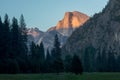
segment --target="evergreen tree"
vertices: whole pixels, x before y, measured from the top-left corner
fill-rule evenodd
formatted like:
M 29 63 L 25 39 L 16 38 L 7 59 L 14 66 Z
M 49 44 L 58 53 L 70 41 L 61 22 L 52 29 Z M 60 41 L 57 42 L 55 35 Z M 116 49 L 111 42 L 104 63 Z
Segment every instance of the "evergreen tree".
M 4 53 L 3 56 L 4 58 L 9 56 L 10 50 L 10 41 L 11 43 L 10 36 L 10 25 L 8 15 L 6 14 L 4 18 L 3 29 L 2 33 L 3 32 L 2 34 L 4 35 L 2 35 L 4 40 L 2 42 L 2 49 Z
M 100 52 L 98 52 L 96 59 L 96 66 L 95 64 L 96 68 L 96 71 L 101 72 L 102 70 L 102 65 L 103 67 L 102 62 L 102 58 Z
M 83 73 L 83 69 L 81 61 L 77 55 L 74 55 L 73 60 L 72 58 L 71 70 L 73 73 L 78 74 L 82 74 Z
M 20 16 L 20 23 L 19 24 L 22 36 L 22 38 L 23 42 L 27 42 L 27 30 L 26 25 L 23 14 Z
M 66 55 L 68 56 L 65 56 L 64 65 L 66 73 L 67 72 L 71 72 L 71 68 L 72 58 L 70 55 Z
M 32 60 L 31 58 L 32 72 L 36 73 L 43 72 L 44 72 L 44 64 L 45 60 L 44 51 L 44 47 L 42 41 L 40 45 L 41 46 L 34 44 L 36 43 L 32 42 L 31 49 L 31 56 Z
M 22 30 L 26 30 L 26 25 L 23 14 L 21 14 L 20 19 L 20 26 Z
M 31 57 L 34 58 L 36 53 L 35 52 L 36 46 L 34 42 L 32 42 L 30 47 L 31 53 Z
M 108 52 L 108 68 L 107 66 L 108 72 L 115 72 L 116 67 L 116 63 L 115 56 L 113 52 Z
M 120 72 L 120 54 L 117 58 L 116 62 L 117 66 L 117 71 Z
M 18 23 L 17 19 L 14 17 L 12 21 L 12 26 L 11 33 L 11 37 L 12 51 L 10 57 L 17 60 L 18 64 L 19 64 L 19 68 L 21 73 L 26 72 L 27 65 L 26 62 L 26 58 L 27 58 L 25 53 L 23 52 L 24 48 L 21 36 L 21 34 Z
M 45 57 L 44 46 L 42 42 L 41 41 L 40 46 L 37 47 L 37 51 L 38 49 L 37 54 L 38 52 L 37 56 L 39 60 L 40 67 L 40 71 L 43 72 L 44 72 L 45 67 L 44 69 Z
M 83 60 L 84 58 L 84 65 L 83 63 L 84 69 L 84 71 L 89 72 L 95 71 L 95 65 L 94 67 L 95 63 L 95 55 L 96 51 L 94 47 L 93 46 L 89 46 L 85 49 L 85 53 L 82 55 L 84 55 Z
M 42 65 L 44 63 L 45 59 L 45 55 L 44 46 L 42 42 L 41 41 L 39 48 L 39 52 L 38 50 L 39 55 L 38 55 L 40 59 Z
M 21 51 L 21 48 L 19 40 L 20 35 L 18 23 L 17 19 L 14 17 L 12 21 L 12 27 L 11 32 L 12 36 L 11 34 L 12 38 L 12 51 L 13 51 L 11 56 L 15 58 L 16 57 L 18 57 Z
M 4 41 L 3 34 L 3 24 L 0 16 L 0 59 L 1 59 L 4 53 L 3 52 L 3 46 L 2 48 L 3 44 L 3 39 Z
M 53 50 L 52 51 L 53 63 L 53 67 L 56 73 L 57 72 L 58 73 L 63 71 L 63 62 L 61 56 L 61 52 L 60 43 L 57 35 L 55 35 L 54 46 Z
M 31 64 L 31 71 L 32 73 L 36 73 L 40 72 L 40 63 L 38 62 L 37 53 L 37 47 L 35 43 L 33 42 L 32 42 L 30 47 L 31 49 L 30 48 L 31 52 L 31 56 L 30 60 Z M 39 67 L 38 65 L 39 63 Z
M 20 24 L 19 25 L 20 26 L 20 32 L 21 34 L 20 35 L 21 48 L 22 48 L 22 52 L 21 53 L 24 53 L 22 55 L 24 55 L 24 56 L 27 55 L 27 53 L 28 51 L 27 51 L 28 49 L 27 49 L 27 28 L 26 28 L 26 23 L 25 23 L 24 16 L 22 14 L 20 18 Z M 26 54 L 24 55 L 24 54 Z
M 84 57 L 83 56 L 84 61 L 84 67 L 83 67 L 85 72 L 89 72 L 90 70 L 90 62 L 89 57 L 90 57 L 88 52 L 86 50 L 84 55 L 83 53 Z
M 45 62 L 45 66 L 46 70 L 45 68 L 46 71 L 44 71 L 48 73 L 52 72 L 52 64 L 51 59 L 52 59 L 50 54 L 48 49 L 47 52 Z
M 108 62 L 107 58 L 107 54 L 105 50 L 103 50 L 101 56 L 101 72 L 106 72 L 108 68 L 107 67 L 107 60 Z M 103 67 L 103 65 L 104 65 L 104 66 Z

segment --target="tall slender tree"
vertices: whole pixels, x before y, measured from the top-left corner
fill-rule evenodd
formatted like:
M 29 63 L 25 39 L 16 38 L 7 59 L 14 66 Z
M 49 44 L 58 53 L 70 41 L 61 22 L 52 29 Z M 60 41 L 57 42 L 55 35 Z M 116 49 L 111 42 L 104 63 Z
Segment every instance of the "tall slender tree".
M 53 50 L 52 51 L 53 62 L 53 66 L 56 73 L 57 72 L 58 73 L 63 71 L 63 62 L 61 56 L 61 52 L 60 43 L 57 35 L 55 35 L 54 46 Z
M 68 55 L 66 55 L 65 58 L 64 63 L 65 71 L 67 72 L 71 72 L 71 66 L 72 60 L 72 56 Z
M 32 60 L 31 58 L 32 71 L 35 72 L 39 73 L 40 72 L 44 72 L 44 67 L 45 58 L 44 54 L 45 56 L 44 51 L 44 47 L 42 41 L 40 45 L 41 46 L 34 44 L 36 43 L 32 42 L 31 49 L 31 56 Z
M 13 16 L 12 25 L 11 34 L 12 38 L 11 36 L 12 42 L 12 51 L 13 51 L 11 56 L 14 57 L 18 57 L 20 55 L 21 49 L 20 42 L 19 41 L 20 33 L 17 19 L 14 17 Z
M 20 16 L 20 21 L 19 25 L 21 34 L 20 35 L 20 40 L 22 48 L 22 53 L 26 55 L 27 55 L 28 50 L 27 47 L 27 30 L 26 25 L 23 14 Z
M 3 31 L 2 35 L 3 33 L 3 39 L 5 40 L 2 41 L 3 45 L 2 44 L 4 54 L 4 58 L 5 56 L 8 57 L 9 56 L 10 50 L 10 46 L 9 46 L 11 41 L 10 38 L 10 25 L 8 15 L 6 14 L 4 18 L 3 29 L 2 33 Z
M 3 54 L 3 47 L 1 46 L 5 45 L 3 43 L 3 24 L 0 16 L 0 60 L 2 58 Z
M 72 58 L 71 70 L 73 73 L 78 74 L 82 74 L 83 73 L 83 69 L 81 61 L 77 55 L 74 55 L 73 60 Z
M 116 64 L 115 55 L 113 52 L 109 52 L 108 55 L 108 68 L 107 66 L 108 72 L 115 72 L 115 68 Z
M 23 14 L 21 14 L 20 19 L 19 25 L 20 27 L 23 38 L 21 38 L 25 41 L 23 42 L 27 42 L 27 30 L 25 20 Z
M 51 63 L 52 65 L 51 59 L 52 59 L 48 49 L 47 50 L 45 62 L 45 66 L 46 70 L 45 68 L 46 71 L 45 72 L 49 73 L 53 70 L 52 69 Z

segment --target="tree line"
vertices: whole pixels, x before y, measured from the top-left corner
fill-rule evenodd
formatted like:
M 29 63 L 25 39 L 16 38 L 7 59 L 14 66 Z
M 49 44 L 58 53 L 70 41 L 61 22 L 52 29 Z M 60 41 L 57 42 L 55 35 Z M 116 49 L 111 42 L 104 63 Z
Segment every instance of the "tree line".
M 59 39 L 57 35 L 55 35 L 54 44 L 54 46 L 52 50 L 51 51 L 47 50 L 46 52 L 46 56 L 45 53 L 44 45 L 42 42 L 38 45 L 37 45 L 33 42 L 32 41 L 30 47 L 28 47 L 27 36 L 27 30 L 25 20 L 23 15 L 20 16 L 20 19 L 18 23 L 18 20 L 14 17 L 13 16 L 12 23 L 10 23 L 10 20 L 7 14 L 6 14 L 4 18 L 4 20 L 3 22 L 0 16 L 0 73 L 8 73 L 12 74 L 21 73 L 53 73 L 68 72 L 72 72 L 78 74 L 82 74 L 83 70 L 81 60 L 76 55 L 71 59 L 71 63 L 69 63 L 69 66 L 68 66 L 65 65 L 61 56 L 62 55 L 61 50 Z M 67 69 L 67 66 L 69 69 L 70 70 L 65 70 Z M 28 48 L 30 48 L 30 52 L 29 50 Z
M 83 61 L 83 67 L 85 72 L 119 72 L 120 70 L 120 55 L 116 52 L 110 47 L 110 51 L 106 51 L 105 49 L 100 50 L 100 48 L 98 49 L 96 49 L 92 46 L 90 46 L 86 48 L 84 53 L 83 56 L 82 63 Z
M 20 73 L 53 73 L 68 72 L 72 72 L 76 74 L 82 74 L 83 70 L 85 72 L 119 72 L 120 70 L 120 55 L 119 55 L 111 49 L 111 51 L 101 50 L 100 51 L 100 47 L 98 50 L 93 47 L 94 46 L 89 46 L 86 48 L 81 56 L 81 58 L 76 55 L 75 55 L 72 57 L 68 55 L 67 56 L 66 55 L 64 61 L 62 58 L 62 54 L 59 39 L 57 35 L 55 35 L 54 42 L 54 46 L 52 50 L 50 52 L 48 48 L 45 52 L 44 45 L 42 42 L 38 45 L 36 45 L 33 41 L 28 48 L 27 33 L 27 29 L 23 14 L 20 17 L 19 23 L 18 21 L 14 16 L 11 23 L 10 24 L 10 20 L 7 14 L 6 14 L 4 18 L 4 20 L 3 22 L 0 16 L 0 73 L 13 73 L 11 74 Z M 77 52 L 77 54 L 79 53 L 81 52 Z M 46 52 L 46 56 L 45 54 Z M 28 49 L 29 48 L 31 49 Z

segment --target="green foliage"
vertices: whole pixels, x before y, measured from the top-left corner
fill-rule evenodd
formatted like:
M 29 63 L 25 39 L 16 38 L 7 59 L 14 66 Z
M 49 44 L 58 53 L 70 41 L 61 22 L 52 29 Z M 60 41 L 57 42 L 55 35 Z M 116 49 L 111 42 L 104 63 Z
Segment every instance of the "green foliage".
M 84 68 L 83 66 L 84 70 L 85 71 L 90 72 L 95 71 L 95 65 L 94 67 L 95 61 L 94 63 L 95 59 L 95 55 L 96 51 L 95 48 L 94 48 L 91 46 L 90 46 L 86 48 L 84 53 L 83 56 L 83 64 Z
M 18 22 L 16 18 L 14 17 L 12 21 L 12 24 L 10 24 L 10 22 L 7 13 L 5 16 L 4 22 L 3 22 L 0 20 L 0 45 L 1 46 L 0 49 L 0 73 L 20 73 L 27 72 L 26 66 L 29 66 L 24 64 L 26 64 L 27 54 L 27 50 L 26 46 L 27 47 L 25 42 L 22 39 L 22 33 L 18 24 Z
M 55 35 L 54 46 L 54 47 L 51 53 L 52 53 L 53 62 L 53 66 L 52 64 L 54 72 L 57 72 L 58 73 L 63 71 L 63 61 L 61 57 L 61 52 L 60 43 L 57 35 Z
M 81 61 L 77 55 L 74 55 L 73 60 L 72 58 L 71 68 L 71 72 L 75 73 L 76 74 L 82 74 L 83 72 L 83 67 Z
M 25 79 L 30 80 L 120 80 L 120 73 L 84 73 L 84 75 L 79 76 L 81 75 L 76 75 L 69 73 L 62 73 L 58 75 L 50 73 L 51 74 L 13 74 L 15 75 L 9 74 L 1 74 L 0 76 L 0 80 L 27 80 Z
M 116 65 L 116 61 L 115 56 L 113 52 L 109 52 L 108 55 L 108 60 L 107 64 L 108 62 L 107 70 L 108 68 L 108 72 L 115 72 L 116 67 L 115 67 Z
M 31 61 L 31 68 L 33 73 L 34 73 L 38 72 L 36 73 L 44 72 L 44 68 L 45 58 L 44 54 L 45 55 L 44 51 L 44 47 L 42 41 L 40 45 L 41 46 L 34 44 L 36 43 L 32 42 L 31 47 L 31 58 L 30 63 Z
M 72 58 L 70 55 L 66 55 L 68 56 L 65 56 L 64 64 L 65 72 L 71 72 L 71 70 Z

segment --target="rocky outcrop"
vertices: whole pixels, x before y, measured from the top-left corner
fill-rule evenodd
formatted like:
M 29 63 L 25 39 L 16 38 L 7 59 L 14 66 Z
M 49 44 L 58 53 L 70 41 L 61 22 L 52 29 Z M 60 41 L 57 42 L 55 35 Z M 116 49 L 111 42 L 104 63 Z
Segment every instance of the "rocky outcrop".
M 73 11 L 75 12 L 66 12 L 63 19 L 58 22 L 56 26 L 49 29 L 48 30 L 48 31 L 55 30 L 59 32 L 61 34 L 65 36 L 68 36 L 69 37 L 75 29 L 83 25 L 89 18 L 89 16 L 87 16 L 87 15 L 77 11 Z
M 28 28 L 27 31 L 28 38 L 28 42 L 31 43 L 32 41 L 36 43 L 37 43 L 39 39 L 43 36 L 44 32 L 41 31 L 37 28 Z
M 89 18 L 88 16 L 80 12 L 75 11 L 73 12 L 66 12 L 63 19 L 59 21 L 55 27 L 52 27 L 50 28 L 45 32 L 40 31 L 38 28 L 32 28 L 28 29 L 28 34 L 27 32 L 28 36 L 28 39 L 29 43 L 33 41 L 37 44 L 39 45 L 42 41 L 45 47 L 45 49 L 49 48 L 51 49 L 53 47 L 54 37 L 56 34 L 58 35 L 60 43 L 61 43 L 61 46 L 64 45 L 64 44 L 69 36 L 71 35 L 74 30 L 84 24 Z
M 101 13 L 96 14 L 91 18 L 82 26 L 73 32 L 73 33 L 70 37 L 67 42 L 64 46 L 63 49 L 63 53 L 65 54 L 74 55 L 72 54 L 77 54 L 81 56 L 85 52 L 86 48 L 91 47 L 98 51 L 102 52 L 104 50 L 107 52 L 111 51 L 117 53 L 115 54 L 120 54 L 120 1 L 118 0 L 110 0 L 108 4 L 105 8 Z
M 52 48 L 53 47 L 54 37 L 56 34 L 58 35 L 60 43 L 61 43 L 61 46 L 65 43 L 67 39 L 72 33 L 75 29 L 79 27 L 86 22 L 89 18 L 88 16 L 82 13 L 75 11 L 73 12 L 66 12 L 64 16 L 63 20 L 59 21 L 57 25 L 55 27 L 51 27 L 51 28 L 46 31 L 48 32 L 45 32 L 45 33 L 39 40 L 37 44 L 40 44 L 42 40 L 43 44 L 44 42 L 45 48 Z
M 56 26 L 56 30 L 63 29 L 73 28 L 77 28 L 85 23 L 89 18 L 86 14 L 81 13 L 77 11 L 73 11 L 75 12 L 66 12 L 64 18 L 61 20 L 60 20 Z

